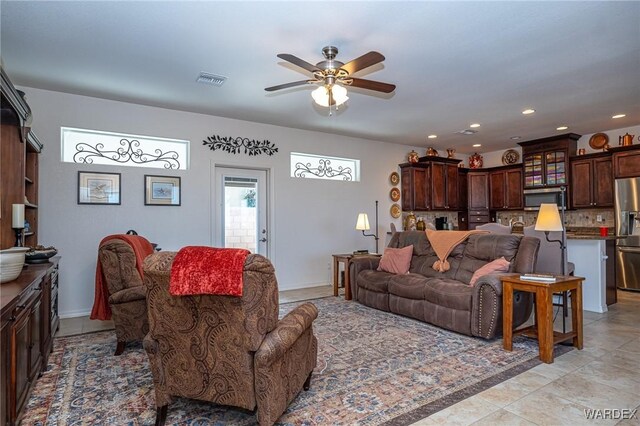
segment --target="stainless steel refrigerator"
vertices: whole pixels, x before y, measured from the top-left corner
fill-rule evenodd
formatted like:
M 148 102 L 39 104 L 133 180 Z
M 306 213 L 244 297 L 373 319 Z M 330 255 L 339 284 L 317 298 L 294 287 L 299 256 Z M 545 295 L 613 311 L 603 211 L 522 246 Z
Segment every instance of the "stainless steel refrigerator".
M 640 291 L 640 178 L 615 179 L 615 196 L 616 236 L 620 238 L 616 240 L 616 271 L 618 288 L 628 290 Z

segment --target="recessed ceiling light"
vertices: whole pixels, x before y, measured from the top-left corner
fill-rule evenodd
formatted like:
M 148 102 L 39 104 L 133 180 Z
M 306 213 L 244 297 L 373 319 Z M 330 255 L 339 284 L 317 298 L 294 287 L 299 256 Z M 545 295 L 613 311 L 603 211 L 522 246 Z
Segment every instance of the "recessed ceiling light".
M 472 147 L 477 148 L 477 147 L 481 147 L 483 145 L 479 144 L 473 144 Z
M 433 134 L 429 135 L 428 136 L 429 139 L 433 139 L 437 138 L 437 135 Z
M 514 136 L 509 139 L 513 140 L 519 140 L 523 137 L 519 136 Z
M 559 131 L 563 130 L 567 130 L 568 128 L 568 126 L 560 126 L 555 129 Z
M 612 116 L 613 119 L 622 118 L 626 116 L 626 114 L 617 114 Z
M 475 128 L 480 127 L 480 124 L 476 123 L 473 123 L 472 125 L 471 123 L 469 127 L 471 128 Z
M 526 109 L 522 111 L 522 114 L 527 115 L 531 114 L 535 112 L 535 109 Z

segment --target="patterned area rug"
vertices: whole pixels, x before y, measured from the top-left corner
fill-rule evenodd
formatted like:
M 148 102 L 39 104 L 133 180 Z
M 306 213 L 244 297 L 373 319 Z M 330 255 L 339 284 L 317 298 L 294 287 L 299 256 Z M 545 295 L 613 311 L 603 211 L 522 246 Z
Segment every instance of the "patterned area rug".
M 513 352 L 503 351 L 501 338 L 491 341 L 459 335 L 414 320 L 368 308 L 358 303 L 331 297 L 312 301 L 320 311 L 314 327 L 319 343 L 318 363 L 308 392 L 302 391 L 279 420 L 279 425 L 394 425 L 409 424 L 539 364 L 537 342 L 522 338 L 514 338 Z M 140 344 L 129 345 L 121 357 L 114 357 L 115 337 L 113 331 L 56 338 L 48 370 L 38 381 L 25 411 L 22 425 L 75 425 L 79 424 L 152 425 L 155 419 L 153 384 L 146 354 Z M 255 417 L 247 412 L 192 400 L 179 399 L 169 407 L 167 425 L 254 425 Z M 281 304 L 282 316 L 299 303 Z M 569 347 L 559 347 L 564 352 Z

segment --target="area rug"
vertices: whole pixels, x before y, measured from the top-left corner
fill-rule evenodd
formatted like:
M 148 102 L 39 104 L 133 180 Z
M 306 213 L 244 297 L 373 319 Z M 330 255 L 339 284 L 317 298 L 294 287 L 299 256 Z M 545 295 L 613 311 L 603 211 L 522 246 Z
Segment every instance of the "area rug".
M 308 392 L 301 392 L 276 424 L 283 425 L 397 425 L 410 424 L 539 364 L 537 343 L 522 337 L 515 337 L 512 352 L 503 351 L 501 339 L 487 340 L 464 336 L 407 318 L 377 310 L 338 298 L 331 297 L 311 301 L 319 308 L 319 315 L 313 326 L 319 342 L 318 363 Z M 147 357 L 140 344 L 129 345 L 121 357 L 112 356 L 116 343 L 113 330 L 56 339 L 47 372 L 39 379 L 25 410 L 22 425 L 153 425 L 155 418 L 153 383 Z M 254 425 L 256 417 L 247 412 L 186 399 L 179 399 L 169 407 L 167 425 Z M 281 304 L 282 316 L 299 303 Z

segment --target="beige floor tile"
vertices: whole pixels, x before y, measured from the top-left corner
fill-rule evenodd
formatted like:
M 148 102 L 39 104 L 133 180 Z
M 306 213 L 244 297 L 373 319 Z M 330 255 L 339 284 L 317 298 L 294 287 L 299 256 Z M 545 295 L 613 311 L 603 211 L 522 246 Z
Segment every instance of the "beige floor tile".
M 469 425 L 498 410 L 499 407 L 489 403 L 477 395 L 475 395 L 451 406 L 430 416 L 431 424 L 444 425 Z
M 86 318 L 83 323 L 82 332 L 84 333 L 114 329 L 114 325 L 112 320 L 107 321 L 93 320 Z
M 543 363 L 529 370 L 536 373 L 551 379 L 554 380 L 559 378 L 567 374 L 567 371 L 554 367 L 553 364 Z
M 494 426 L 498 425 L 521 426 L 525 426 L 534 425 L 536 424 L 525 419 L 507 411 L 503 409 L 500 409 L 472 424 L 475 426 Z
M 333 287 L 331 285 L 327 285 L 323 286 L 320 286 L 302 289 L 279 291 L 279 299 L 280 303 L 288 303 L 305 300 L 324 297 L 333 296 Z
M 574 374 L 570 374 L 559 379 L 544 388 L 552 393 L 570 401 L 577 403 L 591 409 L 630 409 L 640 402 L 640 396 L 638 393 L 628 392 L 619 387 L 612 387 L 579 374 L 582 369 Z
M 410 425 L 411 426 L 431 426 L 437 424 L 432 420 L 430 418 L 427 418 L 420 420 Z
M 634 406 L 640 403 L 640 369 L 636 368 L 632 370 L 622 368 L 612 365 L 607 361 L 599 360 L 582 367 L 574 372 L 574 376 L 580 376 L 587 380 L 635 394 L 635 402 L 628 404 Z M 612 396 L 612 400 L 616 399 Z M 625 408 L 632 408 L 628 406 Z
M 60 324 L 58 332 L 57 331 L 56 336 L 65 336 L 82 333 L 83 322 L 85 317 L 76 317 L 74 318 L 65 318 L 60 320 Z
M 556 426 L 565 425 L 578 425 L 582 424 L 605 425 L 614 425 L 615 421 L 592 420 L 587 421 L 585 414 L 586 407 L 572 401 L 563 398 L 549 391 L 548 387 L 553 386 L 551 384 L 520 399 L 511 404 L 507 405 L 504 409 L 539 425 L 552 425 Z
M 635 353 L 640 353 L 640 338 L 633 340 L 618 348 L 618 350 Z
M 478 394 L 478 396 L 490 403 L 499 407 L 503 407 L 548 384 L 553 381 L 553 379 L 531 371 L 528 371 L 492 387 Z
M 571 372 L 597 359 L 597 357 L 590 354 L 590 353 L 583 350 L 578 350 L 574 349 L 574 350 L 562 355 L 555 358 L 553 363 L 551 364 L 554 368 L 562 370 L 566 372 Z
M 629 370 L 634 371 L 638 370 L 640 368 L 638 364 L 638 354 L 633 352 L 629 352 L 620 350 L 616 350 L 611 352 L 610 356 L 606 358 L 606 362 L 610 365 Z

